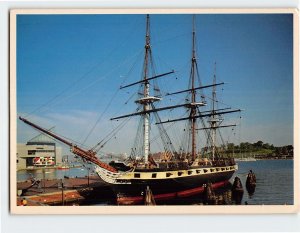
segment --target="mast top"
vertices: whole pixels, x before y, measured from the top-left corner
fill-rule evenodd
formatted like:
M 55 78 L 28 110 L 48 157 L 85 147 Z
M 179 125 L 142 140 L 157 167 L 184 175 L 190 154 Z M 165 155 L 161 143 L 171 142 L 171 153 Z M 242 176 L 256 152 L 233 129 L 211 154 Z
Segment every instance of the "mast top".
M 150 49 L 150 19 L 149 14 L 147 14 L 146 21 L 146 42 L 145 47 L 146 49 Z

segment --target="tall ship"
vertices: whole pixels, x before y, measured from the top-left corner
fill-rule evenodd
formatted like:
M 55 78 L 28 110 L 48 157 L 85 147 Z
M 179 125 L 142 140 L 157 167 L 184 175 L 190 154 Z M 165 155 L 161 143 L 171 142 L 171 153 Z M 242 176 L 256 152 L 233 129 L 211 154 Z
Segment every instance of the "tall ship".
M 95 170 L 101 179 L 110 185 L 116 196 L 118 204 L 138 204 L 143 203 L 146 190 L 151 190 L 155 201 L 168 200 L 172 198 L 194 196 L 204 191 L 204 184 L 211 183 L 213 188 L 221 187 L 227 184 L 238 167 L 233 158 L 221 152 L 217 144 L 217 135 L 220 128 L 231 127 L 236 125 L 224 125 L 223 115 L 242 111 L 240 109 L 218 108 L 216 92 L 216 87 L 225 83 L 216 83 L 216 72 L 214 72 L 212 84 L 202 85 L 199 75 L 196 52 L 195 16 L 193 16 L 192 45 L 192 54 L 187 89 L 165 94 L 169 97 L 177 95 L 185 95 L 185 101 L 176 105 L 157 107 L 157 103 L 163 100 L 155 81 L 155 80 L 174 73 L 174 70 L 161 74 L 157 74 L 151 69 L 154 67 L 150 39 L 150 18 L 147 14 L 142 78 L 133 83 L 121 86 L 121 89 L 139 86 L 138 94 L 139 98 L 134 101 L 138 105 L 137 112 L 111 118 L 112 121 L 126 118 L 139 117 L 140 121 L 137 134 L 130 158 L 123 162 L 111 162 L 107 163 L 99 159 L 97 153 L 102 144 L 98 143 L 95 147 L 87 150 L 44 128 L 22 117 L 18 117 L 23 122 L 65 144 L 70 147 L 72 153 L 94 164 Z M 185 121 L 185 145 L 174 145 L 165 125 L 178 124 Z M 151 151 L 151 132 L 153 119 L 162 140 L 164 150 L 157 159 Z M 164 111 L 183 108 L 187 115 L 172 119 L 163 120 L 159 114 Z M 208 104 L 202 90 L 211 88 L 211 105 L 209 110 L 201 110 Z M 205 136 L 206 145 L 199 147 L 199 131 L 202 131 Z

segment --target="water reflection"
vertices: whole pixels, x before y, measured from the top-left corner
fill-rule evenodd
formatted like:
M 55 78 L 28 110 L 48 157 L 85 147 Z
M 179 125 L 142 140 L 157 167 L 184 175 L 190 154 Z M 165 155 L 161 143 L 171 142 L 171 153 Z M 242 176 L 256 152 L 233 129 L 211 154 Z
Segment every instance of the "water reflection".
M 83 167 L 78 167 L 80 168 L 72 168 L 63 170 L 59 170 L 55 168 L 51 168 L 43 169 L 44 168 L 39 169 L 25 170 L 21 170 L 17 172 L 17 179 L 18 181 L 22 181 L 29 180 L 33 178 L 38 179 L 50 179 L 48 180 L 55 179 L 62 179 L 66 177 L 84 177 L 88 175 L 88 171 L 87 168 Z
M 248 202 L 243 200 L 248 193 L 246 191 L 245 193 L 243 189 L 235 189 L 233 183 L 228 183 L 228 184 L 224 186 L 217 189 L 213 189 L 211 188 L 211 184 L 206 184 L 206 186 L 203 193 L 196 195 L 192 197 L 178 198 L 172 200 L 164 201 L 157 202 L 158 205 L 235 205 L 248 204 Z M 254 193 L 251 194 L 254 195 Z
M 205 187 L 203 194 L 202 194 L 198 204 L 211 205 L 239 205 L 243 204 L 242 202 L 244 194 L 244 190 L 242 182 L 240 178 L 236 176 L 234 180 L 233 184 L 230 183 L 222 188 L 220 188 L 217 190 L 213 190 L 212 185 L 211 183 L 206 184 Z M 246 186 L 247 191 L 250 199 L 254 196 L 256 185 L 256 178 L 254 173 L 250 170 L 249 174 L 247 175 Z M 248 202 L 246 200 L 244 204 L 246 204 L 247 206 Z
M 200 195 L 199 203 L 197 204 L 210 205 L 238 205 L 242 204 L 242 201 L 244 193 L 242 186 L 238 185 L 238 187 L 237 188 L 235 183 L 233 184 L 229 183 L 229 184 L 223 187 L 216 190 L 209 190 L 211 185 L 209 183 L 208 188 L 204 189 L 209 191 L 205 191 L 202 195 Z

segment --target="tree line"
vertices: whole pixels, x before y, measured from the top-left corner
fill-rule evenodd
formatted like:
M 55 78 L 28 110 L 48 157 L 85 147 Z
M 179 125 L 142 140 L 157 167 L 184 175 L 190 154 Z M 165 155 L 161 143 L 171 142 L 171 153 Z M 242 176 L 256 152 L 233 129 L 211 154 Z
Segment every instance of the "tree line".
M 293 145 L 277 146 L 272 145 L 274 144 L 265 143 L 260 140 L 254 143 L 246 142 L 241 142 L 238 146 L 233 143 L 228 143 L 225 150 L 226 153 L 241 154 L 239 153 L 246 154 L 252 156 L 268 156 L 279 157 L 286 156 L 293 157 L 293 149 L 294 151 Z

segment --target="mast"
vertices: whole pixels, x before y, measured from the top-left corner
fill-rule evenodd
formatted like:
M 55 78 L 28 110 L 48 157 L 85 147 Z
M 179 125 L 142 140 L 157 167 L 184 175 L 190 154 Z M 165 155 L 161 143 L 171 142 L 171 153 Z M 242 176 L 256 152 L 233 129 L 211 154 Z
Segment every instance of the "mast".
M 193 15 L 192 43 L 192 56 L 191 61 L 190 80 L 190 84 L 188 89 L 184 90 L 177 91 L 172 93 L 167 93 L 167 95 L 172 95 L 179 94 L 187 92 L 191 92 L 191 101 L 184 107 L 188 107 L 190 109 L 189 116 L 180 118 L 162 121 L 155 124 L 159 124 L 170 123 L 180 121 L 189 120 L 190 124 L 190 130 L 192 149 L 191 151 L 192 159 L 195 160 L 197 155 L 196 132 L 198 130 L 206 130 L 210 129 L 211 135 L 209 135 L 210 141 L 211 142 L 212 160 L 215 160 L 216 153 L 217 131 L 218 128 L 222 128 L 236 126 L 235 124 L 221 126 L 219 122 L 222 122 L 218 115 L 222 115 L 231 113 L 240 112 L 242 109 L 237 109 L 229 110 L 232 108 L 227 108 L 217 109 L 216 86 L 223 85 L 225 82 L 216 83 L 216 61 L 214 67 L 213 84 L 203 86 L 200 81 L 200 78 L 198 72 L 198 68 L 196 54 L 196 43 L 195 20 L 195 15 Z M 204 89 L 212 87 L 212 109 L 208 111 L 199 111 L 198 107 L 206 106 L 206 102 L 202 100 L 202 101 L 197 102 L 196 97 L 196 90 Z M 197 118 L 203 118 L 205 117 L 209 117 L 209 127 L 205 127 L 199 128 L 201 129 L 196 128 Z M 195 86 L 195 81 L 196 75 L 199 79 L 199 86 Z M 179 108 L 179 105 L 175 106 Z M 167 109 L 164 108 L 160 110 Z
M 192 42 L 192 56 L 191 75 L 191 102 L 194 103 L 196 102 L 195 80 L 195 75 L 196 61 L 195 42 L 195 15 L 193 15 L 193 23 Z M 191 116 L 190 122 L 191 120 L 191 124 L 192 144 L 192 157 L 193 161 L 195 160 L 196 156 L 196 117 L 195 119 L 196 111 L 196 105 L 191 105 L 190 118 Z
M 213 161 L 215 157 L 216 147 L 216 132 L 217 128 L 216 128 L 218 120 L 216 117 L 215 112 L 216 94 L 216 86 L 213 86 L 212 91 L 212 114 L 213 112 L 212 118 L 210 122 L 211 123 L 212 135 L 212 159 Z M 214 64 L 214 69 L 213 84 L 216 84 L 216 61 Z
M 144 69 L 144 80 L 145 80 L 147 80 L 148 76 L 148 61 L 150 46 L 150 25 L 149 14 L 147 14 L 146 27 L 146 39 L 145 50 Z M 148 157 L 150 148 L 149 141 L 149 133 L 150 135 L 149 128 L 149 122 L 150 114 L 145 112 L 144 117 L 144 160 L 147 165 L 148 161 Z M 148 98 L 149 96 L 149 83 L 150 82 L 146 81 L 144 83 L 144 98 Z M 148 112 L 149 108 L 149 101 L 145 101 L 143 105 L 143 110 Z
M 145 164 L 147 164 L 150 150 L 150 113 L 154 113 L 160 111 L 166 110 L 183 106 L 186 106 L 186 104 L 180 105 L 170 106 L 159 108 L 154 107 L 153 103 L 161 100 L 161 98 L 157 96 L 151 96 L 150 91 L 150 81 L 174 73 L 174 70 L 168 72 L 150 77 L 149 66 L 153 68 L 153 63 L 151 46 L 150 41 L 150 18 L 148 13 L 146 19 L 146 24 L 145 47 L 144 45 L 145 50 L 143 68 L 141 80 L 124 86 L 121 86 L 120 89 L 127 88 L 141 83 L 143 89 L 141 98 L 136 100 L 135 103 L 142 104 L 143 110 L 138 112 L 132 113 L 116 117 L 110 119 L 113 120 L 117 120 L 122 118 L 134 116 L 139 115 L 142 117 L 143 125 L 143 155 Z
M 143 123 L 143 153 L 144 161 L 147 165 L 150 149 L 150 114 L 175 108 L 184 107 L 189 109 L 189 115 L 185 117 L 163 121 L 159 120 L 154 124 L 161 124 L 187 120 L 189 121 L 189 127 L 191 142 L 191 156 L 192 160 L 195 160 L 197 155 L 197 131 L 197 122 L 198 118 L 209 117 L 210 122 L 219 119 L 215 116 L 222 114 L 226 114 L 241 111 L 240 109 L 230 110 L 230 108 L 216 109 L 215 105 L 216 97 L 216 86 L 223 85 L 225 82 L 217 83 L 215 78 L 213 84 L 206 85 L 202 85 L 199 79 L 199 85 L 198 87 L 195 84 L 197 76 L 199 78 L 196 52 L 196 42 L 195 19 L 195 15 L 193 16 L 192 37 L 192 50 L 191 63 L 190 76 L 189 78 L 190 82 L 188 89 L 177 91 L 172 93 L 168 93 L 165 95 L 172 95 L 186 93 L 186 92 L 190 93 L 190 101 L 182 104 L 157 108 L 153 105 L 154 102 L 162 100 L 161 98 L 150 94 L 150 81 L 174 73 L 174 70 L 158 75 L 154 74 L 150 78 L 149 66 L 152 67 L 152 53 L 150 41 L 150 19 L 148 14 L 146 20 L 146 24 L 145 49 L 142 78 L 138 81 L 120 87 L 120 89 L 131 87 L 135 85 L 140 84 L 142 88 L 142 97 L 134 102 L 142 105 L 142 110 L 140 111 L 111 118 L 111 120 L 117 120 L 123 118 L 135 116 L 140 116 Z M 213 110 L 199 112 L 199 107 L 206 106 L 206 102 L 202 100 L 198 102 L 196 98 L 197 90 L 205 89 L 213 86 L 213 100 Z M 210 128 L 215 130 L 220 127 L 215 123 L 210 123 Z M 216 140 L 216 133 L 215 133 L 213 145 Z M 225 128 L 230 126 L 221 126 Z M 206 129 L 205 127 L 201 129 Z

